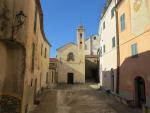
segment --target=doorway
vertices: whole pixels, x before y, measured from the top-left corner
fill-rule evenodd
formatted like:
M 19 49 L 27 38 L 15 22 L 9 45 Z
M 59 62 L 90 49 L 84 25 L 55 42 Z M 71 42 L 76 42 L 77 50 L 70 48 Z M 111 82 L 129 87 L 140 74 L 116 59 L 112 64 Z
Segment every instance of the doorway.
M 146 103 L 145 89 L 145 82 L 143 78 L 141 77 L 137 77 L 135 80 L 135 88 L 136 100 L 136 104 L 138 107 L 142 107 L 142 105 Z
M 115 70 L 111 69 L 111 89 L 113 93 L 114 91 L 114 71 Z
M 37 79 L 35 79 L 34 88 L 34 104 L 36 104 L 36 100 L 37 94 L 36 96 L 37 86 Z
M 68 78 L 67 83 L 69 84 L 73 84 L 74 82 L 74 74 L 72 73 L 68 73 L 68 75 L 67 80 Z

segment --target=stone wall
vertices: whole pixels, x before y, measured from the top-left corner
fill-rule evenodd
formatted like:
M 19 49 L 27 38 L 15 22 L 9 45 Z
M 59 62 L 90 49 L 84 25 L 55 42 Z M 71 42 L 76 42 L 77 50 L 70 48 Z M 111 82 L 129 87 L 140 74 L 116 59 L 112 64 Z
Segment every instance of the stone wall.
M 0 98 L 0 113 L 20 113 L 21 111 L 21 100 L 15 97 L 7 95 L 1 95 Z

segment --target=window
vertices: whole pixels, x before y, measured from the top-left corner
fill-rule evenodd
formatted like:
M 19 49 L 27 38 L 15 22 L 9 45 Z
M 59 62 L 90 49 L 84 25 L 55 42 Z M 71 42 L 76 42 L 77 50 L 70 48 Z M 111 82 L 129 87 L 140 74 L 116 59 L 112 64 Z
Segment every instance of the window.
M 41 44 L 41 57 L 43 54 L 43 44 Z
M 103 31 L 105 28 L 105 20 L 103 23 Z
M 32 88 L 33 84 L 33 79 L 31 79 L 31 84 L 30 84 Z
M 123 13 L 120 18 L 121 30 L 122 31 L 126 30 L 125 29 L 125 13 Z
M 105 53 L 106 49 L 104 44 L 103 47 L 103 53 Z
M 67 61 L 74 61 L 74 54 L 71 52 L 70 52 L 67 57 Z
M 46 74 L 46 84 L 48 84 L 48 78 L 49 80 L 48 75 L 48 71 Z
M 80 35 L 81 39 L 83 35 L 82 34 L 81 32 Z
M 35 11 L 34 24 L 34 32 L 36 33 L 37 21 L 37 7 L 35 7 Z
M 137 44 L 135 43 L 131 45 L 131 48 L 132 56 L 136 56 L 138 53 L 137 48 Z
M 114 6 L 111 11 L 111 18 L 115 17 L 114 16 L 115 10 Z
M 32 72 L 34 69 L 34 63 L 35 51 L 35 44 L 33 42 L 32 47 Z
M 100 49 L 100 56 L 102 56 L 102 46 Z
M 114 36 L 112 39 L 112 47 L 113 49 L 116 45 L 116 41 Z
M 53 82 L 54 74 L 52 70 L 52 84 Z
M 45 59 L 47 55 L 47 48 L 45 48 Z

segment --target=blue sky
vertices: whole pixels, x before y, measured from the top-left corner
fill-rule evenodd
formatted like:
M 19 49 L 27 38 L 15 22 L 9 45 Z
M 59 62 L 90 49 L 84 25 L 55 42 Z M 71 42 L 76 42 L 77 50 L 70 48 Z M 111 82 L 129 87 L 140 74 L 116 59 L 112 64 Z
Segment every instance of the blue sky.
M 76 42 L 76 29 L 81 22 L 85 27 L 86 31 L 85 33 L 85 37 L 87 37 L 91 35 L 96 34 L 98 33 L 98 29 L 100 17 L 101 12 L 105 2 L 105 0 L 41 0 L 43 10 L 44 18 L 44 29 L 46 36 L 48 40 L 52 45 L 51 51 L 50 54 L 51 57 L 55 57 L 56 55 L 56 49 L 65 44 L 69 42 Z

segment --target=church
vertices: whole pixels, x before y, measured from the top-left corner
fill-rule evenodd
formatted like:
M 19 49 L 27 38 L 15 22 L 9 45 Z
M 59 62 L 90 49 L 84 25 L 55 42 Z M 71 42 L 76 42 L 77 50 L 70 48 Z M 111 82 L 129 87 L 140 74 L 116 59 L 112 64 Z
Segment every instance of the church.
M 85 43 L 84 36 L 85 30 L 83 26 L 81 24 L 77 29 L 77 42 L 76 44 L 71 42 L 57 49 L 57 58 L 59 62 L 58 65 L 58 83 L 66 83 L 70 84 L 79 83 L 85 83 L 85 50 Z

